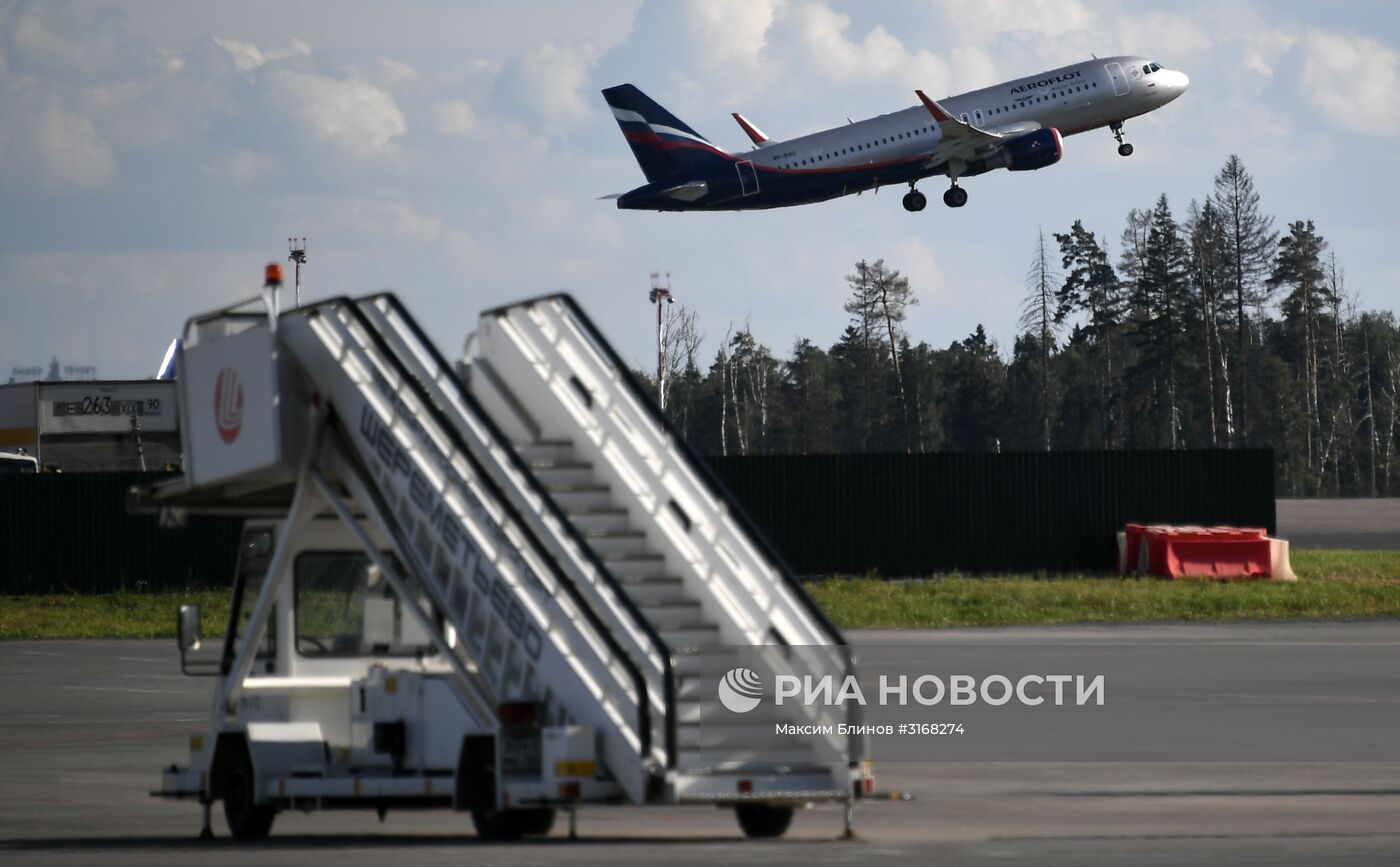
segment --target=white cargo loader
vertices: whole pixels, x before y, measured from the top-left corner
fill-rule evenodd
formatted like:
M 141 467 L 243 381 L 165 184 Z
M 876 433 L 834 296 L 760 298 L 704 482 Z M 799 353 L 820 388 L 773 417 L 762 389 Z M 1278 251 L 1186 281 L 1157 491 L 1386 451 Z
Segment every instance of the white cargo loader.
M 245 530 L 223 647 L 202 649 L 199 609 L 181 608 L 179 638 L 184 671 L 215 677 L 211 731 L 191 737 L 189 766 L 166 769 L 158 796 L 195 799 L 208 808 L 219 799 L 235 837 L 264 837 L 280 809 L 444 807 L 470 811 L 480 835 L 506 839 L 549 832 L 556 810 L 580 803 L 659 804 L 702 803 L 733 807 L 750 837 L 783 834 L 795 805 L 818 800 L 845 801 L 848 831 L 853 801 L 871 785 L 855 708 L 768 704 L 743 717 L 717 700 L 726 673 L 851 674 L 850 649 L 738 507 L 669 426 L 586 316 L 566 295 L 533 300 L 482 314 L 473 356 L 449 366 L 392 295 L 330 300 L 279 313 L 273 276 L 257 310 L 253 302 L 190 320 L 179 361 L 186 476 L 133 494 L 137 507 L 160 510 L 169 522 L 192 510 L 245 516 Z M 810 733 L 778 736 L 783 722 Z

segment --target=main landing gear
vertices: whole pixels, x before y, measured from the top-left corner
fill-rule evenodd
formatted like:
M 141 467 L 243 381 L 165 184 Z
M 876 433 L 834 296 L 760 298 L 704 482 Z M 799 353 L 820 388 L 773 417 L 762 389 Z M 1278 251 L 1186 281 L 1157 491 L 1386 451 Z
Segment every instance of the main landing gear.
M 1118 149 L 1119 156 L 1127 157 L 1131 155 L 1134 150 L 1132 144 L 1124 142 L 1123 137 L 1123 129 L 1122 122 L 1115 121 L 1109 124 L 1112 133 L 1119 144 Z
M 951 208 L 959 208 L 964 206 L 968 199 L 967 191 L 958 186 L 955 179 L 951 186 L 943 195 L 943 203 Z M 924 194 L 914 189 L 912 182 L 910 191 L 903 196 L 902 203 L 906 210 L 912 212 L 922 211 L 926 206 L 927 200 Z

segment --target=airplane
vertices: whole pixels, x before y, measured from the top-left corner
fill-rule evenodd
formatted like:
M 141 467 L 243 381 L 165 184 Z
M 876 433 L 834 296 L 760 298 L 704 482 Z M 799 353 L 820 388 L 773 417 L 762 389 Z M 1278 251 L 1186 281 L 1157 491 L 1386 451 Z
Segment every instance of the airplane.
M 1131 156 L 1134 147 L 1123 139 L 1123 121 L 1154 111 L 1182 95 L 1190 84 L 1188 76 L 1138 55 L 1098 58 L 936 101 L 916 89 L 920 105 L 781 142 L 772 140 L 740 113 L 732 115 L 753 143 L 752 151 L 725 152 L 628 83 L 602 92 L 649 183 L 615 197 L 619 209 L 667 211 L 749 210 L 804 205 L 890 185 L 909 184 L 902 205 L 910 212 L 923 211 L 927 200 L 915 185 L 925 177 L 947 176 L 951 182 L 942 199 L 952 209 L 966 205 L 968 194 L 957 181 L 999 168 L 1015 171 L 1037 170 L 1058 162 L 1063 154 L 1063 137 L 1105 127 L 1114 134 L 1120 156 Z

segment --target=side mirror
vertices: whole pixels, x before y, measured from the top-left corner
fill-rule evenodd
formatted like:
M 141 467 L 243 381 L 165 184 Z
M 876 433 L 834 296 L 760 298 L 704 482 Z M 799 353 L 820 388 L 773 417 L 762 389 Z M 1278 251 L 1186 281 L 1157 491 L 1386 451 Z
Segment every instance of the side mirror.
M 202 639 L 202 631 L 201 612 L 198 605 L 181 605 L 178 612 L 177 621 L 178 643 L 182 654 L 199 650 Z

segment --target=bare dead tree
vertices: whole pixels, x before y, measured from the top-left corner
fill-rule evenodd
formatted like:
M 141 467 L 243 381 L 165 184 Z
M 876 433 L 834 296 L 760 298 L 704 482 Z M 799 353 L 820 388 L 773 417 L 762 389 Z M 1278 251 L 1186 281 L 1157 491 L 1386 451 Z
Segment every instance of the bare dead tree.
M 1026 280 L 1027 293 L 1020 318 L 1020 326 L 1027 331 L 1036 333 L 1039 341 L 1040 379 L 1039 391 L 1042 443 L 1045 452 L 1052 449 L 1051 399 L 1049 381 L 1050 360 L 1054 349 L 1058 326 L 1055 315 L 1056 295 L 1060 277 L 1054 269 L 1043 229 L 1041 229 Z

